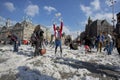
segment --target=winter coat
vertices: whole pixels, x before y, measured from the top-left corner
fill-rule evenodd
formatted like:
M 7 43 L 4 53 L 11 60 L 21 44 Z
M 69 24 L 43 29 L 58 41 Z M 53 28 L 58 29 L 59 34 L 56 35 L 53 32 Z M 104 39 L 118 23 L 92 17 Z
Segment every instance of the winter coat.
M 111 35 L 109 34 L 108 33 L 107 39 L 108 43 L 113 42 L 113 39 Z
M 101 35 L 97 36 L 97 41 L 100 42 L 104 42 L 104 36 L 103 35 L 99 36 Z
M 31 35 L 31 42 L 36 43 L 38 41 L 40 41 L 44 39 L 43 33 L 45 32 L 40 29 L 39 31 L 35 32 Z
M 56 40 L 59 36 L 59 39 L 61 39 L 62 35 L 63 23 L 62 21 L 60 27 L 59 32 L 56 28 L 56 26 L 57 25 L 53 24 L 54 34 Z
M 13 34 L 9 36 L 11 40 L 11 41 L 15 42 L 18 41 L 18 37 L 14 34 Z
M 44 31 L 40 29 L 39 31 L 33 32 L 33 34 L 31 36 L 31 42 L 32 46 L 41 46 L 42 41 L 43 43 L 44 37 L 43 35 Z
M 39 31 L 35 32 L 37 40 L 43 40 L 44 38 L 43 32 L 44 34 L 44 32 L 41 28 Z
M 85 39 L 84 37 L 85 42 L 84 46 L 85 45 L 91 46 L 92 44 L 91 40 L 87 37 Z
M 36 44 L 37 40 L 36 34 L 34 33 L 32 33 L 31 37 L 31 41 L 32 45 Z

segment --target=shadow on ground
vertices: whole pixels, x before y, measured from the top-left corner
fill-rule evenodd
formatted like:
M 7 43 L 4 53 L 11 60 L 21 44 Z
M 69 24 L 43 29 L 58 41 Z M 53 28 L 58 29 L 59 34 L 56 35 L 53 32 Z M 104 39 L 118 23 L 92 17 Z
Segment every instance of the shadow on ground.
M 18 66 L 19 73 L 18 71 L 17 78 L 20 80 L 56 80 L 56 79 L 52 77 L 47 75 L 43 75 L 39 70 L 35 69 L 30 69 L 29 67 L 25 66 L 20 66 L 19 68 Z
M 9 74 L 7 74 L 1 75 L 0 80 L 56 80 L 56 79 L 52 77 L 47 75 L 43 75 L 41 72 L 36 69 L 30 69 L 29 67 L 25 66 L 21 66 L 19 67 L 18 68 L 18 73 L 16 74 L 13 73 L 15 72 L 9 72 Z
M 28 57 L 32 57 L 34 53 L 35 52 L 29 51 L 20 51 L 16 54 L 21 55 L 23 55 Z
M 57 59 L 53 62 L 57 63 L 70 66 L 71 67 L 77 69 L 84 69 L 82 68 L 86 69 L 95 75 L 101 75 L 101 79 L 105 74 L 107 76 L 105 77 L 113 80 L 117 80 L 120 79 L 120 71 L 118 71 L 116 70 L 119 69 L 120 70 L 120 67 L 116 66 L 106 65 L 99 64 L 90 62 L 86 62 L 73 59 L 69 58 L 55 58 Z M 60 60 L 61 59 L 63 60 Z

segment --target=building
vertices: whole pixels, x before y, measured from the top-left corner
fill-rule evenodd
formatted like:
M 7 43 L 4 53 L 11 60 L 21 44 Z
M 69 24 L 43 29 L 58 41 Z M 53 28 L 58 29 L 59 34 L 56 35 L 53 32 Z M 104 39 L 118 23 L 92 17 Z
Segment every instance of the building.
M 24 40 L 30 40 L 31 34 L 32 34 L 34 29 L 36 25 L 32 24 L 32 22 L 25 20 L 23 20 L 20 24 L 19 22 L 14 25 L 15 26 L 10 26 L 10 23 L 8 22 L 6 22 L 6 25 L 0 28 L 0 41 L 7 41 L 8 39 L 7 40 L 8 34 L 9 31 L 17 35 L 21 41 Z M 51 34 L 48 28 L 42 25 L 41 24 L 41 28 L 43 29 L 44 33 L 45 40 L 46 39 L 50 39 Z M 8 19 L 7 21 L 9 21 Z
M 109 23 L 108 22 L 106 19 L 102 20 L 98 20 L 98 19 L 94 21 L 93 22 L 89 16 L 88 21 L 87 25 L 86 23 L 84 34 L 82 33 L 81 37 L 83 38 L 83 34 L 84 36 L 87 35 L 92 38 L 93 37 L 95 37 L 99 35 L 101 31 L 102 32 L 109 34 L 113 34 L 112 33 L 114 29 L 113 26 Z

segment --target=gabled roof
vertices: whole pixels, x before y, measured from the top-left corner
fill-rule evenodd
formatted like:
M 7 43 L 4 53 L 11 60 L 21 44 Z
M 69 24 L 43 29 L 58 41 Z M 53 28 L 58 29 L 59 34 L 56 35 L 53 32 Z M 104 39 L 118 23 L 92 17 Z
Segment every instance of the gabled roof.
M 101 21 L 101 24 L 107 24 L 109 26 L 113 26 L 105 19 Z
M 106 19 L 102 20 L 98 20 L 98 19 L 92 22 L 94 23 L 91 24 L 100 25 L 104 25 L 105 24 L 109 26 L 112 26 Z

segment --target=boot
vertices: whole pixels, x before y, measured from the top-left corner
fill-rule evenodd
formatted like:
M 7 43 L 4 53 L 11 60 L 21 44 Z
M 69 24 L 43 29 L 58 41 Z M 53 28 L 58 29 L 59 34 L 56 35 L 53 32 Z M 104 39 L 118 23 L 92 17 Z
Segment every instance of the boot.
M 62 57 L 62 49 L 59 51 L 61 52 L 60 56 Z

